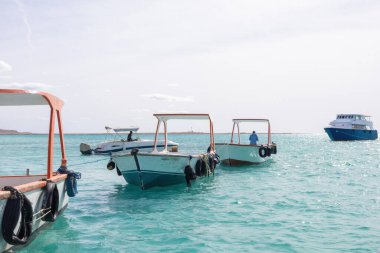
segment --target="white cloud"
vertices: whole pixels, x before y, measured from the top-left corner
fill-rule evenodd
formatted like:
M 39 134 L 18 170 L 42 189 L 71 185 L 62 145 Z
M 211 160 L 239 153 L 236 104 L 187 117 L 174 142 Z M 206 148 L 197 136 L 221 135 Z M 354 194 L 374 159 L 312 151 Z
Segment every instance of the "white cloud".
M 171 83 L 166 86 L 170 87 L 179 87 L 179 84 L 177 83 Z
M 12 66 L 9 64 L 5 62 L 0 60 L 0 73 L 7 72 L 13 71 L 12 70 Z
M 154 100 L 166 101 L 171 102 L 194 102 L 194 98 L 192 97 L 184 97 L 174 96 L 163 94 L 156 93 L 154 94 L 143 94 L 142 97 L 148 98 Z
M 18 83 L 0 84 L 0 86 L 1 88 L 16 89 L 37 90 L 49 90 L 52 86 L 46 84 L 40 83 L 31 82 L 28 82 L 24 83 Z

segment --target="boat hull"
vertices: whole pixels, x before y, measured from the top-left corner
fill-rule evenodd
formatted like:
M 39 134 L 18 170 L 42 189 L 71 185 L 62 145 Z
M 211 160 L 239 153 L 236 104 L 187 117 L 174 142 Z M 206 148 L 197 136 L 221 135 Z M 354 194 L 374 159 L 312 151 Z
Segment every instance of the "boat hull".
M 218 154 L 221 160 L 222 164 L 231 166 L 242 165 L 246 165 L 259 164 L 264 162 L 270 159 L 270 156 L 261 157 L 259 153 L 261 146 L 246 145 L 236 144 L 220 143 L 216 143 L 215 146 Z
M 45 188 L 40 188 L 23 193 L 30 200 L 33 210 L 34 215 L 41 210 L 45 193 Z M 58 211 L 59 214 L 62 213 L 68 204 L 69 198 L 66 192 L 65 179 L 60 181 L 56 182 L 59 198 Z M 33 233 L 37 230 L 45 225 L 50 222 L 43 221 L 39 216 L 43 214 L 35 215 L 33 219 L 31 240 L 34 239 Z M 10 249 L 16 246 L 7 243 L 4 239 L 2 233 L 0 233 L 0 251 L 2 252 Z M 3 219 L 4 210 L 8 199 L 0 199 L 0 223 Z M 18 248 L 23 246 L 17 246 Z
M 189 160 L 189 156 L 177 154 L 147 153 L 139 153 L 135 156 L 131 154 L 117 155 L 113 156 L 112 159 L 116 164 L 127 183 L 133 185 L 139 186 L 143 189 L 146 189 L 157 186 L 166 186 L 178 184 L 186 184 L 186 180 L 184 170 L 187 165 L 189 165 L 194 169 L 199 158 L 195 157 Z
M 328 134 L 329 138 L 333 141 L 345 141 L 364 140 L 375 140 L 379 137 L 378 136 L 377 130 L 371 130 L 351 129 L 331 128 L 324 128 L 325 132 Z

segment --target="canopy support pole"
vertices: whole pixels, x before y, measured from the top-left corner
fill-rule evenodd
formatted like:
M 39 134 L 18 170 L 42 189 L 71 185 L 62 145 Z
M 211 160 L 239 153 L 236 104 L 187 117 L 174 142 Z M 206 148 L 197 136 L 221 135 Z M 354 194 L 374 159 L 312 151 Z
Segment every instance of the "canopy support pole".
M 154 143 L 153 152 L 157 152 L 157 139 L 160 125 L 161 121 L 158 119 L 156 130 Z
M 235 129 L 235 124 L 237 123 L 234 122 L 232 130 L 231 139 L 230 143 L 233 144 L 234 133 Z
M 48 151 L 47 170 L 47 177 L 48 179 L 52 177 L 53 175 L 53 170 L 54 150 L 54 141 L 55 121 L 55 114 L 56 110 L 51 105 L 50 116 L 49 132 L 48 147 Z
M 167 149 L 167 124 L 166 120 L 163 121 L 164 125 L 164 150 L 166 153 Z

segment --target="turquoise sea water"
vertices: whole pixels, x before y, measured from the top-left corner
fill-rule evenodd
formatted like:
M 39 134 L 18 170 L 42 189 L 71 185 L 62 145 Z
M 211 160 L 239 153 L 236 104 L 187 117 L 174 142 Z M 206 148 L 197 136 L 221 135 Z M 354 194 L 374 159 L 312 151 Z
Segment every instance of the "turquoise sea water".
M 79 182 L 79 195 L 71 199 L 68 207 L 55 223 L 40 232 L 37 238 L 19 252 L 233 252 L 379 252 L 380 245 L 380 141 L 348 142 L 332 142 L 323 134 L 307 134 L 287 135 L 272 135 L 272 140 L 278 144 L 278 154 L 268 163 L 258 166 L 232 167 L 218 167 L 215 176 L 198 181 L 187 191 L 185 184 L 166 188 L 154 188 L 142 191 L 137 187 L 127 185 L 123 178 L 116 175 L 116 171 L 107 171 L 106 166 L 107 160 L 98 161 L 102 156 L 81 156 L 79 152 L 79 142 L 96 143 L 105 140 L 104 135 L 66 135 L 66 146 L 70 169 L 82 172 L 82 178 Z M 42 135 L 0 136 L 0 159 L 2 176 L 14 172 L 21 174 L 29 167 L 33 173 L 39 164 L 44 169 L 47 138 Z M 171 135 L 169 139 L 179 142 L 181 150 L 206 150 L 208 139 L 207 135 Z M 216 142 L 228 141 L 229 135 L 216 134 Z M 74 164 L 97 161 L 97 162 L 79 165 Z M 55 163 L 57 168 L 60 162 L 56 158 Z M 152 138 L 151 134 L 140 137 Z

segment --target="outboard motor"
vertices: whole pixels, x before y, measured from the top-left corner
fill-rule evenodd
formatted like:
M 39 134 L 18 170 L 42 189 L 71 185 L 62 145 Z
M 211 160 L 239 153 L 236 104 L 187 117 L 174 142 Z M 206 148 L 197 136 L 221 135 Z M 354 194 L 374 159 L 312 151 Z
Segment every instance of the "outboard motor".
M 93 150 L 92 150 L 90 145 L 86 143 L 81 143 L 80 146 L 80 152 L 84 155 L 91 155 Z

